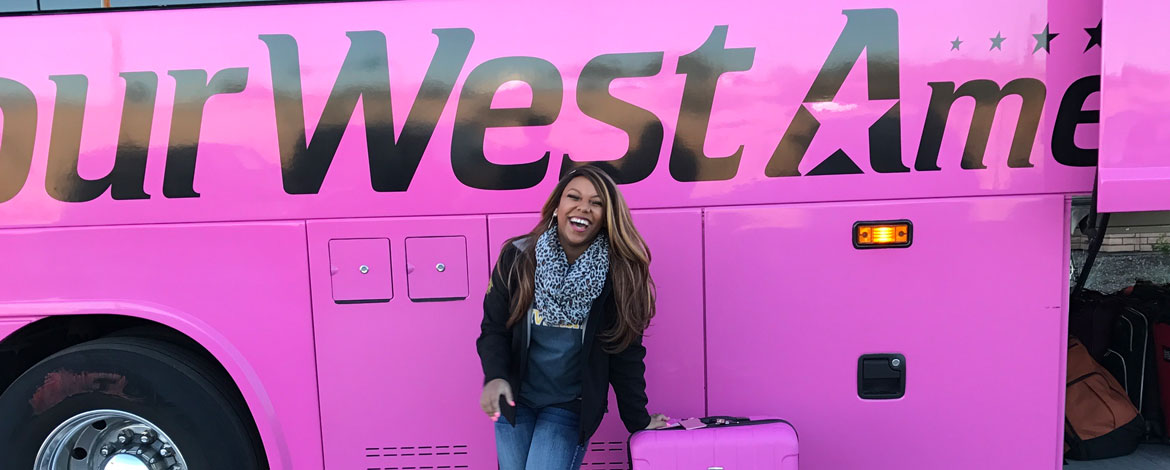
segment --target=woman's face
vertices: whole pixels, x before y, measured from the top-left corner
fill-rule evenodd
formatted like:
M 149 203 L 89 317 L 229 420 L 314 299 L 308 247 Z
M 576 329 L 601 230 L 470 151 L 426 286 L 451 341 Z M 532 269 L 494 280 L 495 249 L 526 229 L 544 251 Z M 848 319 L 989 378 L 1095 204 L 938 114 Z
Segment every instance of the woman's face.
M 586 177 L 578 176 L 570 181 L 561 196 L 560 201 L 556 210 L 558 231 L 562 245 L 568 248 L 582 249 L 588 246 L 594 239 L 602 228 L 604 216 L 604 209 L 601 197 L 594 186 Z

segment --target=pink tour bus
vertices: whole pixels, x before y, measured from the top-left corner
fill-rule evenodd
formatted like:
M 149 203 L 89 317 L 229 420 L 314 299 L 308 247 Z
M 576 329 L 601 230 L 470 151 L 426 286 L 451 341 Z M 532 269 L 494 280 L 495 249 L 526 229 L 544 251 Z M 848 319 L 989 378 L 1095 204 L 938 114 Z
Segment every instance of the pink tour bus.
M 619 181 L 652 252 L 659 312 L 646 337 L 649 408 L 673 416 L 776 415 L 799 430 L 802 469 L 1058 469 L 1062 466 L 1072 212 L 1086 203 L 1105 213 L 1170 210 L 1170 55 L 1162 39 L 1170 4 L 1159 0 L 613 1 L 569 2 L 432 0 L 116 7 L 189 1 L 94 2 L 95 10 L 50 11 L 42 4 L 0 16 L 0 266 L 0 468 L 22 470 L 260 468 L 299 470 L 492 469 L 496 464 L 493 428 L 477 404 L 483 377 L 475 347 L 490 268 L 504 240 L 532 228 L 540 204 L 560 175 L 575 165 L 598 161 Z M 626 431 L 612 411 L 591 443 L 585 470 L 628 469 Z M 893 376 L 867 376 L 866 362 L 896 360 Z M 869 243 L 893 226 L 892 244 Z

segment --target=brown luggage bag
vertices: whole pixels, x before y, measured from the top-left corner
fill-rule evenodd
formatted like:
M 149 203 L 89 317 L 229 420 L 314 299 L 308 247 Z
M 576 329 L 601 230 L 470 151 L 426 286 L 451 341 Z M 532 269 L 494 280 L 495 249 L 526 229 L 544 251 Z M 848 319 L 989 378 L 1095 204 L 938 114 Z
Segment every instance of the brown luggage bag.
M 1137 409 L 1131 402 L 1125 390 L 1110 373 L 1092 358 L 1083 344 L 1074 337 L 1069 339 L 1067 363 L 1066 414 L 1065 440 L 1067 457 L 1078 460 L 1093 460 L 1123 456 L 1134 452 L 1140 443 L 1145 432 L 1145 425 Z

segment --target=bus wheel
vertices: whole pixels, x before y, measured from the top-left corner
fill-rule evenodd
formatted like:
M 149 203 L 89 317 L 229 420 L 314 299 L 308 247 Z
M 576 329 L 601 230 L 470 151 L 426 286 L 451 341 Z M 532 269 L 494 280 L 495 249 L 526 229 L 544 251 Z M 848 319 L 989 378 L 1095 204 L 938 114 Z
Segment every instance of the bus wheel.
M 230 387 L 197 355 L 160 341 L 128 337 L 107 337 L 71 347 L 45 359 L 23 374 L 0 396 L 0 460 L 1 469 L 66 470 L 149 470 L 225 469 L 260 470 L 267 468 L 254 428 L 249 425 L 245 407 L 229 393 Z

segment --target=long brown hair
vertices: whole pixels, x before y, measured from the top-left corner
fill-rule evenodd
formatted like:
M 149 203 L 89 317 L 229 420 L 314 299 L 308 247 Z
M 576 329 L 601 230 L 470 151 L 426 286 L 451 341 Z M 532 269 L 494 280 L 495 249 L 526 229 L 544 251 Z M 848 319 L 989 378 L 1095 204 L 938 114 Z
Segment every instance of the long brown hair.
M 535 248 L 538 238 L 552 225 L 556 224 L 554 213 L 569 182 L 577 177 L 585 177 L 592 183 L 601 198 L 604 211 L 603 228 L 608 236 L 610 247 L 610 268 L 617 309 L 617 318 L 614 327 L 602 333 L 602 339 L 607 343 L 606 352 L 615 353 L 624 350 L 644 332 L 655 314 L 656 289 L 649 272 L 651 254 L 644 240 L 633 224 L 629 208 L 612 178 L 605 172 L 591 164 L 573 169 L 564 175 L 543 205 L 540 222 L 529 233 L 508 240 L 506 244 L 526 239 L 525 247 L 507 272 L 506 281 L 512 290 L 510 314 L 507 324 L 508 328 L 525 319 L 534 297 L 535 281 Z

